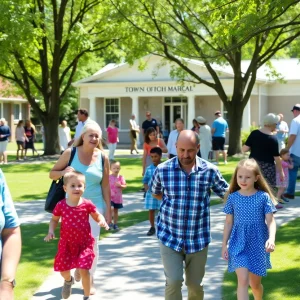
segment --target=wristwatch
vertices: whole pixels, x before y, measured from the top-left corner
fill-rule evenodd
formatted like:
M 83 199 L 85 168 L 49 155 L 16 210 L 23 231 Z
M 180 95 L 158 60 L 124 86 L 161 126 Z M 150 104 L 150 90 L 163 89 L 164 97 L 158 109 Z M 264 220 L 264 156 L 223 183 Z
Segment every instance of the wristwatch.
M 11 284 L 11 285 L 13 289 L 16 285 L 16 283 L 15 279 L 9 279 L 3 278 L 5 279 L 1 279 L 1 282 L 7 282 Z

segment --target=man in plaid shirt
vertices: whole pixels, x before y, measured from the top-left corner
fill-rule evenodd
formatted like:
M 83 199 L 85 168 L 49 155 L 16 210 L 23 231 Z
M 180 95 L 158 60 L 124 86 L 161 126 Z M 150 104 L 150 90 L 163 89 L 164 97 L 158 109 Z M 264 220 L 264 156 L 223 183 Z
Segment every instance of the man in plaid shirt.
M 207 257 L 208 245 L 211 241 L 210 232 L 210 195 L 212 189 L 219 197 L 223 198 L 228 188 L 228 184 L 222 176 L 216 166 L 196 156 L 199 149 L 199 136 L 191 130 L 184 130 L 179 135 L 177 142 L 177 156 L 159 165 L 156 169 L 150 184 L 153 197 L 162 201 L 160 208 L 160 212 L 157 219 L 157 235 L 160 242 L 160 250 L 166 278 L 165 297 L 166 300 L 182 300 L 182 294 L 181 290 L 183 279 L 183 259 L 185 263 L 186 284 L 188 288 L 188 300 L 204 300 L 204 295 L 202 281 L 204 276 Z

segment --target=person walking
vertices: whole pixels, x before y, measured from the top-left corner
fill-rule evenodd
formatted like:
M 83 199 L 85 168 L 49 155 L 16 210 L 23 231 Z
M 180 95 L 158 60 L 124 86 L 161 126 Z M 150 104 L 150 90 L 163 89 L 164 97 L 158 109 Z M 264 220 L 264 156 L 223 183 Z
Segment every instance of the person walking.
M 208 161 L 209 157 L 209 154 L 211 150 L 212 145 L 211 128 L 206 124 L 206 120 L 204 117 L 200 116 L 199 115 L 196 119 L 199 125 L 200 125 L 199 132 L 200 144 L 200 148 L 201 158 L 202 158 Z
M 152 128 L 151 127 L 155 129 L 157 133 L 158 136 L 159 134 L 159 127 L 157 122 L 156 119 L 152 118 L 151 112 L 149 111 L 147 111 L 146 114 L 146 119 L 142 124 L 142 133 L 144 136 L 148 128 Z
M 0 121 L 0 163 L 3 164 L 7 164 L 7 152 L 8 138 L 9 138 L 11 134 L 9 126 L 6 124 L 6 120 L 3 118 L 1 118 Z
M 107 137 L 109 153 L 109 160 L 114 160 L 114 155 L 117 145 L 118 141 L 119 143 L 118 133 L 118 129 L 116 126 L 116 122 L 113 118 L 110 122 L 108 127 L 106 131 L 107 131 Z
M 135 116 L 133 113 L 130 120 L 129 119 L 130 127 L 130 139 L 131 141 L 130 154 L 133 154 L 133 151 L 136 151 L 136 154 L 139 154 L 137 147 L 137 141 L 138 135 L 140 131 L 139 127 L 136 122 L 135 120 Z
M 16 158 L 18 161 L 23 159 L 24 157 L 24 153 L 25 141 L 26 137 L 24 127 L 24 121 L 20 119 L 16 127 L 15 133 L 15 137 L 17 145 L 17 154 Z M 21 150 L 21 158 L 19 154 L 19 153 Z
M 251 132 L 242 148 L 243 153 L 250 151 L 249 158 L 255 159 L 260 167 L 262 173 L 274 193 L 276 189 L 276 168 L 281 180 L 284 181 L 284 175 L 278 150 L 278 142 L 276 137 L 273 133 L 279 120 L 278 116 L 272 113 L 270 113 L 263 117 L 263 122 L 264 126 L 260 129 L 254 130 Z M 277 204 L 276 208 L 283 208 L 282 205 Z
M 183 261 L 185 261 L 185 274 L 189 300 L 204 300 L 203 280 L 207 258 L 208 246 L 211 240 L 210 233 L 210 201 L 211 189 L 220 197 L 223 198 L 228 188 L 228 184 L 222 176 L 216 166 L 196 156 L 199 149 L 199 136 L 190 130 L 183 130 L 179 135 L 177 143 L 177 156 L 158 165 L 152 178 L 151 188 L 152 196 L 161 201 L 160 212 L 157 218 L 157 234 L 160 244 L 160 250 L 166 279 L 165 292 L 165 300 L 182 300 L 182 294 L 181 290 L 183 279 Z
M 49 230 L 47 236 L 43 239 L 47 242 L 55 238 L 55 230 L 61 218 L 62 221 L 60 233 L 60 238 L 58 246 L 58 251 L 55 257 L 54 266 L 54 270 L 59 272 L 64 279 L 64 284 L 62 288 L 62 298 L 66 299 L 70 297 L 74 278 L 71 274 L 71 269 L 75 268 L 80 271 L 84 293 L 83 300 L 89 300 L 91 286 L 90 275 L 90 270 L 92 266 L 95 255 L 93 250 L 95 241 L 91 233 L 91 228 L 89 222 L 89 215 L 100 226 L 108 230 L 109 227 L 105 220 L 104 216 L 98 212 L 95 205 L 89 200 L 82 197 L 85 189 L 85 176 L 79 172 L 72 171 L 64 174 L 64 189 L 66 193 L 66 199 L 62 199 L 54 208 L 52 217 L 49 226 Z
M 172 131 L 171 132 L 168 138 L 168 142 L 167 144 L 168 154 L 169 158 L 172 158 L 177 155 L 176 148 L 176 144 L 178 136 L 183 129 L 184 131 L 184 120 L 180 118 L 179 118 L 175 120 L 175 127 L 176 129 Z
M 282 149 L 286 148 L 286 139 L 288 136 L 289 129 L 288 124 L 284 121 L 283 120 L 283 114 L 279 114 L 277 115 L 281 118 L 280 119 L 276 126 L 276 136 L 278 141 L 279 149 L 279 153 Z
M 76 150 L 71 166 L 68 165 L 72 149 L 70 148 L 66 149 L 60 157 L 50 172 L 49 176 L 52 180 L 56 180 L 68 172 L 73 171 L 78 171 L 84 174 L 86 178 L 86 188 L 82 197 L 89 199 L 96 205 L 97 209 L 100 213 L 105 215 L 106 221 L 109 225 L 111 222 L 110 197 L 109 174 L 109 161 L 104 152 L 101 140 L 102 138 L 102 130 L 96 122 L 91 121 L 86 123 L 82 129 L 81 136 L 75 141 L 74 146 Z M 95 290 L 93 280 L 97 265 L 98 257 L 98 245 L 100 233 L 100 229 L 98 225 L 94 220 L 90 219 L 92 234 L 95 240 L 94 248 L 95 258 L 91 270 L 91 294 L 95 294 L 96 290 Z M 75 280 L 80 282 L 80 274 L 78 270 L 75 274 Z
M 238 282 L 237 295 L 237 299 L 242 300 L 249 299 L 248 289 L 250 285 L 255 299 L 263 299 L 263 287 L 261 283 L 262 276 L 266 276 L 266 271 L 271 268 L 270 255 L 275 249 L 275 244 L 276 224 L 274 218 L 274 214 L 276 210 L 274 205 L 276 201 L 271 190 L 263 176 L 257 163 L 254 159 L 244 159 L 238 163 L 230 184 L 229 191 L 225 198 L 225 206 L 223 210 L 226 215 L 223 238 L 222 249 L 222 255 L 223 259 L 228 260 L 228 272 L 236 272 Z
M 68 145 L 71 140 L 70 128 L 67 125 L 67 121 L 63 120 L 58 128 L 59 141 L 60 145 L 60 149 L 62 152 L 66 150 L 68 147 Z
M 32 154 L 34 157 L 34 153 L 36 153 L 39 158 L 39 154 L 35 148 L 34 141 L 35 141 L 36 131 L 35 127 L 30 120 L 27 120 L 26 119 L 24 128 L 26 137 L 25 142 L 25 152 L 24 159 L 28 158 L 27 157 L 27 151 L 28 149 L 32 149 Z
M 222 151 L 224 160 L 224 163 L 227 164 L 227 154 L 225 150 L 225 141 L 226 133 L 228 130 L 228 125 L 226 120 L 221 116 L 221 112 L 216 110 L 215 115 L 215 120 L 212 124 L 211 132 L 212 134 L 212 147 L 215 154 L 216 162 L 216 164 L 219 164 L 219 151 Z
M 285 194 L 284 193 L 284 198 L 293 199 L 294 199 L 295 195 L 295 191 L 297 178 L 297 174 L 300 167 L 300 104 L 296 104 L 292 109 L 293 114 L 294 118 L 291 122 L 287 148 L 289 149 L 290 153 L 291 159 L 293 162 L 293 168 L 289 170 L 289 178 L 288 187 Z

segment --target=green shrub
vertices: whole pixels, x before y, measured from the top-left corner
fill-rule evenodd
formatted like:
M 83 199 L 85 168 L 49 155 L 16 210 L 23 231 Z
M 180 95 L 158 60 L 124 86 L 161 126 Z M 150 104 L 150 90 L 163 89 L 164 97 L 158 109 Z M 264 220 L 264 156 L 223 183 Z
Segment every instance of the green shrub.
M 260 127 L 252 126 L 251 126 L 249 131 L 242 130 L 241 133 L 241 137 L 242 145 L 244 145 L 248 137 L 252 131 L 259 128 Z
M 75 131 L 70 131 L 71 137 L 73 139 L 75 135 Z

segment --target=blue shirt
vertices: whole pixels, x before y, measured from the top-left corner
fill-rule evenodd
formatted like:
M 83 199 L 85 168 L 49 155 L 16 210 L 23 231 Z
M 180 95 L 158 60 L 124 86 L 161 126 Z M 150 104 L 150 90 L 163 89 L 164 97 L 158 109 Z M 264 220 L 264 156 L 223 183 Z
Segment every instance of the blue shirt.
M 223 198 L 225 193 L 228 188 L 228 184 L 222 176 L 216 166 L 198 157 L 196 159 L 196 165 L 189 175 L 181 168 L 177 156 L 157 166 L 153 176 L 151 186 L 151 190 L 153 194 L 158 194 L 163 193 L 162 202 L 157 220 L 157 235 L 159 240 L 166 246 L 174 250 L 179 252 L 183 250 L 188 254 L 200 251 L 206 247 L 211 241 L 210 230 L 210 201 L 211 189 L 219 196 Z
M 3 173 L 1 169 L 0 172 L 0 257 L 1 259 L 3 245 L 2 244 L 2 239 L 1 234 L 3 229 L 10 228 L 14 228 L 19 226 L 20 224 L 15 208 L 13 202 L 10 192 L 6 183 L 6 181 Z
M 212 128 L 216 129 L 215 130 L 213 137 L 224 137 L 226 136 L 226 132 L 228 129 L 228 125 L 226 120 L 221 117 L 218 117 L 212 124 Z
M 0 138 L 0 141 L 7 141 L 11 134 L 10 129 L 7 125 L 4 125 L 0 126 L 0 135 L 4 136 Z

